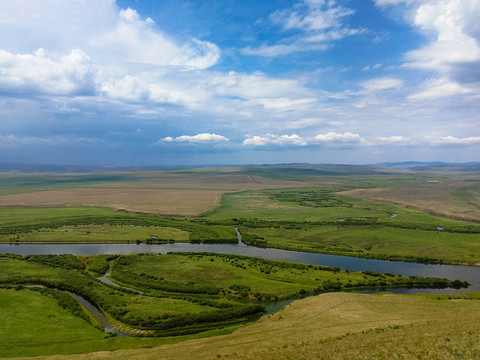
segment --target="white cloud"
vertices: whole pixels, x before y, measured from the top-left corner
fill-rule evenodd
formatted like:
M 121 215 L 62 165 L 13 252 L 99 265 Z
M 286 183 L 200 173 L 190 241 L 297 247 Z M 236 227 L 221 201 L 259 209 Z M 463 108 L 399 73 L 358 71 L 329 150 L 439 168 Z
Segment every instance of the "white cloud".
M 452 81 L 447 78 L 442 78 L 440 79 L 434 79 L 425 81 L 417 92 L 412 94 L 408 96 L 408 99 L 415 100 L 419 100 L 432 99 L 439 98 L 447 96 L 462 95 L 468 95 L 470 94 L 475 96 L 478 98 L 480 95 L 477 88 L 473 86 L 469 85 L 465 85 L 454 81 Z
M 280 24 L 285 29 L 301 29 L 309 32 L 314 31 L 330 29 L 340 27 L 342 18 L 354 13 L 353 9 L 346 8 L 339 6 L 334 6 L 330 3 L 322 2 L 307 2 L 308 11 L 302 11 L 289 9 L 277 11 L 270 16 L 273 22 Z
M 480 136 L 476 137 L 456 138 L 458 137 L 449 136 L 445 136 L 443 137 L 435 138 L 427 137 L 426 139 L 433 145 L 441 146 L 444 145 L 465 145 L 463 146 L 469 145 L 480 144 Z
M 87 94 L 91 95 L 95 93 L 95 69 L 91 63 L 90 59 L 82 50 L 76 49 L 72 50 L 70 54 L 57 58 L 49 57 L 45 50 L 40 48 L 32 54 L 14 54 L 0 49 L 0 87 L 7 93 L 17 92 L 21 93 L 26 92 L 39 92 L 53 94 Z
M 295 43 L 290 44 L 285 44 L 265 45 L 255 48 L 249 46 L 243 49 L 241 49 L 241 53 L 247 55 L 251 55 L 269 57 L 273 57 L 282 56 L 298 52 L 317 50 L 324 50 L 328 48 L 328 46 L 324 44 L 315 44 Z
M 14 53 L 32 52 L 39 47 L 62 52 L 70 52 L 72 48 L 81 49 L 92 58 L 96 65 L 130 68 L 130 63 L 150 64 L 160 66 L 177 66 L 187 68 L 203 69 L 215 64 L 219 60 L 220 50 L 215 44 L 193 38 L 174 39 L 160 30 L 150 18 L 142 19 L 134 9 L 120 9 L 114 0 L 92 0 L 72 1 L 54 0 L 46 1 L 26 0 L 0 1 L 0 33 L 11 35 L 0 38 L 0 47 Z
M 346 132 L 342 134 L 333 132 L 330 132 L 326 134 L 319 134 L 314 137 L 314 140 L 319 142 L 332 143 L 353 143 L 358 142 L 362 139 L 359 134 L 355 134 L 350 132 Z
M 382 77 L 380 78 L 375 78 L 366 81 L 360 84 L 365 90 L 374 92 L 401 88 L 405 82 L 401 79 L 389 77 Z
M 292 146 L 290 145 L 299 146 L 303 146 L 307 145 L 307 141 L 303 139 L 299 136 L 295 134 L 291 135 L 273 135 L 269 134 L 265 136 L 255 136 L 248 138 L 243 141 L 243 145 L 254 146 L 278 145 L 281 146 Z
M 172 137 L 166 137 L 161 140 L 168 142 L 176 142 L 199 143 L 215 143 L 228 142 L 229 140 L 228 138 L 221 135 L 214 134 L 210 133 L 201 133 L 193 136 L 185 135 L 179 136 L 174 138 Z
M 320 124 L 324 122 L 324 120 L 320 118 L 312 117 L 308 117 L 310 118 L 302 118 L 298 120 L 292 121 L 288 121 L 285 126 L 286 128 L 295 129 L 303 128 L 312 126 Z
M 378 70 L 384 65 L 380 63 L 376 63 L 378 64 L 372 65 L 373 66 L 368 65 L 363 68 L 362 68 L 361 72 L 362 71 Z
M 150 64 L 160 66 L 180 66 L 188 68 L 199 69 L 207 68 L 213 65 L 218 61 L 220 54 L 219 48 L 214 44 L 207 41 L 202 41 L 194 39 L 184 44 L 178 44 L 155 27 L 153 21 L 149 18 L 145 20 L 141 19 L 135 10 L 129 8 L 125 10 L 120 10 L 116 26 L 111 30 L 91 40 L 90 44 L 95 48 L 97 52 L 105 52 L 108 56 L 117 58 L 127 62 L 135 62 L 145 64 Z
M 360 34 L 365 32 L 365 29 L 353 29 L 344 25 L 342 19 L 353 14 L 355 10 L 338 5 L 333 1 L 317 1 L 307 0 L 294 4 L 291 8 L 278 10 L 270 15 L 270 19 L 274 24 L 278 25 L 285 31 L 297 31 L 299 34 L 293 37 L 286 38 L 275 44 L 265 44 L 257 48 L 247 47 L 241 50 L 243 54 L 271 57 L 282 56 L 297 52 L 308 51 L 320 51 L 329 48 L 329 43 L 340 40 L 346 37 Z
M 290 109 L 292 108 L 297 110 L 301 107 L 305 105 L 311 104 L 316 102 L 318 100 L 315 98 L 302 98 L 298 99 L 278 98 L 272 99 L 260 99 L 259 102 L 264 105 L 265 108 L 272 109 L 280 109 L 285 108 Z
M 434 71 L 438 74 L 435 80 L 430 79 L 424 82 L 418 92 L 411 97 L 415 99 L 421 99 L 442 97 L 467 93 L 473 90 L 478 93 L 480 86 L 480 25 L 478 21 L 478 15 L 480 11 L 480 2 L 476 0 L 460 0 L 440 1 L 429 0 L 421 2 L 411 2 L 416 6 L 414 19 L 412 21 L 413 25 L 424 32 L 429 41 L 424 47 L 407 52 L 404 67 L 408 68 Z
M 401 136 L 391 136 L 387 137 L 376 137 L 375 139 L 375 143 L 378 144 L 404 144 L 408 142 L 409 140 L 408 138 Z
M 342 134 L 331 132 L 324 134 L 319 134 L 314 137 L 302 137 L 296 134 L 290 135 L 275 135 L 269 134 L 265 136 L 255 136 L 248 138 L 243 141 L 243 145 L 262 146 L 272 145 L 289 146 L 298 146 L 317 145 L 321 144 L 334 146 L 337 145 L 342 145 L 358 143 L 363 140 L 360 135 L 348 132 Z

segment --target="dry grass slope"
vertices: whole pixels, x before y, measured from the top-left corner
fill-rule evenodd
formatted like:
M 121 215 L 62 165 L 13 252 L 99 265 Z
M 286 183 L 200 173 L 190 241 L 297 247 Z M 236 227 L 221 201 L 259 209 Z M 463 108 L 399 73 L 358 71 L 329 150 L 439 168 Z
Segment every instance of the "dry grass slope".
M 72 356 L 53 356 L 40 359 L 87 359 L 91 360 L 104 359 L 249 359 L 255 360 L 282 359 L 453 359 L 458 358 L 475 359 L 480 357 L 480 302 L 469 300 L 436 300 L 417 296 L 387 295 L 367 295 L 340 293 L 331 293 L 294 302 L 281 311 L 263 318 L 260 322 L 240 329 L 229 335 L 195 340 L 148 349 L 105 352 Z
M 476 222 L 480 222 L 480 193 L 474 189 L 469 189 L 471 183 L 459 180 L 444 180 L 428 182 L 422 186 L 410 187 L 359 189 L 341 192 L 339 194 L 361 199 L 378 202 L 389 203 L 427 212 L 435 215 Z

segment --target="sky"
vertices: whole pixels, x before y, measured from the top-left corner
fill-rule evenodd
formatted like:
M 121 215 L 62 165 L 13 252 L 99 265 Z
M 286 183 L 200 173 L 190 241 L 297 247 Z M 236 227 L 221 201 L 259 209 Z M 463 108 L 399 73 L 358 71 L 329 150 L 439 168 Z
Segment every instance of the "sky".
M 199 1 L 165 0 L 0 0 L 0 162 L 42 164 L 111 165 L 217 165 L 295 163 L 303 162 L 316 163 L 369 164 L 383 162 L 416 161 L 468 162 L 480 160 L 480 0 L 208 0 Z

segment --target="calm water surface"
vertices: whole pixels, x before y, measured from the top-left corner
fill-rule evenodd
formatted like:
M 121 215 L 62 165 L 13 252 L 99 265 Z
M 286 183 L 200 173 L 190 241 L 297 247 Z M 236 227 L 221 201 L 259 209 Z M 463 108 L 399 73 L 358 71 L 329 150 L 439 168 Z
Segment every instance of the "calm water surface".
M 269 248 L 260 248 L 248 246 L 240 242 L 237 244 L 194 244 L 186 243 L 164 244 L 27 244 L 14 245 L 0 243 L 0 253 L 12 253 L 21 255 L 42 254 L 62 254 L 85 255 L 115 254 L 159 253 L 164 254 L 170 252 L 207 252 L 248 256 L 273 260 L 289 261 L 298 263 L 336 267 L 358 271 L 368 270 L 384 273 L 401 274 L 407 276 L 414 275 L 419 276 L 447 278 L 451 280 L 457 279 L 467 281 L 472 285 L 466 291 L 480 291 L 480 267 L 451 265 L 430 265 L 411 263 L 366 259 L 343 256 L 301 252 Z M 431 290 L 421 292 L 440 293 L 455 293 L 459 290 L 445 289 Z M 417 290 L 401 290 L 402 293 L 420 292 Z

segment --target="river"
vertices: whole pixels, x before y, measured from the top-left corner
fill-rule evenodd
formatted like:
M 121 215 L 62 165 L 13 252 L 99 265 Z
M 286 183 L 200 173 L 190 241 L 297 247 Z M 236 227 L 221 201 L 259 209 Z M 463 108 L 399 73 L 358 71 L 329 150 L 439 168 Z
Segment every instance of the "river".
M 402 293 L 424 292 L 435 293 L 454 293 L 468 291 L 480 291 L 480 267 L 476 266 L 444 265 L 430 265 L 413 263 L 367 259 L 344 256 L 301 252 L 270 248 L 259 248 L 245 245 L 240 240 L 238 244 L 195 244 L 185 243 L 163 244 L 25 244 L 14 245 L 0 243 L 0 253 L 10 253 L 22 255 L 43 254 L 62 254 L 85 255 L 114 254 L 158 253 L 165 254 L 169 252 L 207 252 L 239 255 L 307 264 L 335 267 L 357 271 L 372 271 L 384 273 L 400 274 L 406 276 L 414 275 L 418 276 L 447 278 L 451 280 L 457 279 L 470 282 L 471 286 L 466 289 L 456 290 L 452 289 L 424 290 L 413 289 L 409 290 L 402 289 Z

